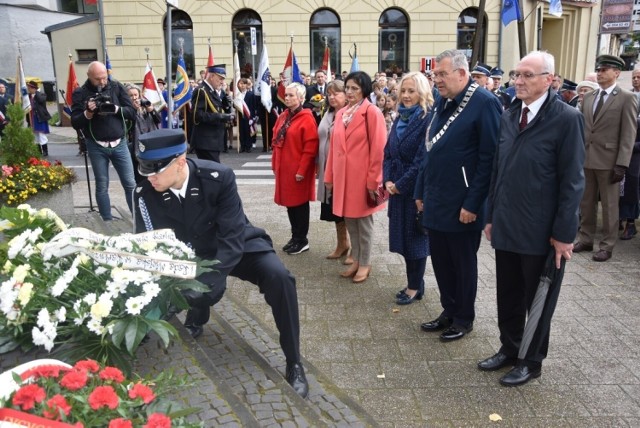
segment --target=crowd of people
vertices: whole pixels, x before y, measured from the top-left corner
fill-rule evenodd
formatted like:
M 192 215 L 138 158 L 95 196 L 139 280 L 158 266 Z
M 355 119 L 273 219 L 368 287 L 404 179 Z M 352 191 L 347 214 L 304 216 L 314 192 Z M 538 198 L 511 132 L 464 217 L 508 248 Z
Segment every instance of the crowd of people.
M 287 380 L 303 397 L 309 392 L 299 352 L 299 326 L 295 280 L 284 267 L 264 230 L 253 227 L 245 217 L 232 171 L 220 163 L 220 153 L 228 149 L 228 129 L 238 116 L 243 151 L 252 151 L 257 125 L 261 125 L 265 152 L 271 150 L 275 180 L 274 203 L 286 207 L 292 237 L 281 250 L 293 256 L 309 251 L 310 202 L 320 201 L 320 220 L 335 223 L 336 247 L 326 258 L 341 261 L 348 267 L 338 275 L 356 284 L 365 283 L 372 273 L 372 244 L 375 232 L 374 214 L 387 208 L 389 251 L 403 256 L 407 280 L 393 298 L 401 306 L 423 299 L 428 256 L 438 285 L 442 310 L 438 317 L 419 326 L 425 333 L 437 332 L 442 342 L 460 340 L 473 330 L 478 279 L 477 255 L 483 232 L 495 250 L 497 284 L 496 291 L 501 347 L 498 353 L 477 363 L 480 370 L 491 371 L 511 367 L 499 380 L 505 386 L 521 385 L 539 376 L 548 349 L 550 325 L 562 281 L 565 263 L 576 252 L 593 251 L 598 199 L 602 203 L 603 236 L 593 260 L 601 263 L 611 258 L 616 239 L 633 239 L 640 210 L 640 139 L 637 135 L 640 70 L 633 71 L 633 93 L 615 84 L 625 63 L 618 56 L 600 55 L 596 62 L 596 72 L 577 84 L 556 74 L 554 56 L 537 50 L 522 58 L 502 84 L 503 70 L 480 63 L 470 67 L 463 51 L 447 50 L 436 57 L 434 69 L 391 76 L 354 71 L 329 79 L 324 69 L 315 71 L 315 82 L 274 85 L 272 98 L 283 85 L 284 102 L 267 112 L 251 90 L 252 80 L 244 77 L 232 94 L 225 87 L 226 69 L 222 63 L 208 68 L 194 90 L 189 114 L 190 132 L 164 129 L 163 118 L 142 99 L 139 88 L 108 80 L 104 64 L 91 63 L 86 83 L 73 93 L 72 125 L 84 133 L 96 180 L 96 198 L 103 220 L 112 220 L 108 194 L 108 162 L 115 164 L 139 232 L 169 226 L 202 257 L 219 260 L 216 271 L 200 278 L 212 291 L 186 297 L 191 306 L 185 325 L 196 338 L 209 318 L 209 307 L 222 298 L 228 274 L 257 284 L 273 311 L 287 361 Z M 537 317 L 532 317 L 532 305 L 542 271 L 551 272 L 553 279 Z M 105 112 L 97 95 L 107 94 L 114 106 Z M 185 157 L 190 145 L 199 160 Z

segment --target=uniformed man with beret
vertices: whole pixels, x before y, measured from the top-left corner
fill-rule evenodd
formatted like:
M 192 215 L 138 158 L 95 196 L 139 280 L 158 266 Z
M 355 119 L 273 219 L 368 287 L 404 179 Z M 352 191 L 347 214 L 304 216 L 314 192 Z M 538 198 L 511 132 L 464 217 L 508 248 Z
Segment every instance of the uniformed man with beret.
M 592 257 L 593 261 L 604 262 L 610 259 L 618 238 L 620 183 L 623 179 L 630 162 L 636 136 L 637 125 L 638 101 L 637 96 L 616 84 L 621 71 L 626 67 L 623 58 L 611 55 L 600 55 L 596 60 L 597 83 L 601 89 L 584 95 L 580 108 L 584 116 L 585 128 L 585 141 L 586 155 L 584 164 L 585 180 L 585 191 L 580 205 L 581 221 L 578 236 L 573 251 L 575 253 L 594 250 L 594 236 L 596 231 L 598 198 L 601 202 L 603 219 L 602 224 L 602 238 L 599 243 L 598 250 Z
M 204 325 L 210 318 L 210 307 L 221 299 L 226 287 L 226 279 L 229 275 L 256 284 L 270 306 L 280 335 L 280 344 L 287 360 L 286 379 L 300 396 L 307 397 L 308 387 L 299 350 L 299 314 L 295 279 L 285 267 L 274 251 L 271 239 L 264 230 L 253 226 L 245 216 L 232 169 L 219 163 L 186 157 L 187 145 L 182 130 L 161 129 L 141 135 L 137 152 L 139 174 L 146 177 L 134 190 L 135 229 L 138 233 L 151 230 L 168 228 L 174 230 L 176 237 L 193 248 L 199 258 L 218 261 L 214 271 L 203 274 L 198 279 L 211 288 L 208 293 L 185 292 L 185 297 L 191 307 L 186 315 L 185 326 L 194 338 L 202 334 Z
M 220 152 L 225 149 L 225 134 L 226 130 L 225 123 L 234 121 L 235 117 L 232 113 L 232 100 L 223 89 L 224 80 L 226 76 L 226 68 L 224 64 L 207 67 L 208 74 L 201 84 L 193 93 L 191 103 L 192 109 L 193 129 L 190 139 L 190 143 L 198 158 L 220 162 Z

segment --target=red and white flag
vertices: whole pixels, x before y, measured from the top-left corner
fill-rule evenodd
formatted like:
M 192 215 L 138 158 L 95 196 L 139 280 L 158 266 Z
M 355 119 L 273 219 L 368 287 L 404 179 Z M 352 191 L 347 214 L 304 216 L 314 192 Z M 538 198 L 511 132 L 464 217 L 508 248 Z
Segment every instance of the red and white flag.
M 72 97 L 74 90 L 79 87 L 79 83 L 78 83 L 73 62 L 70 55 L 69 62 L 69 66 L 68 79 L 66 88 L 65 99 L 65 106 L 63 110 L 66 116 L 70 117 L 72 104 L 73 104 Z
M 160 110 L 166 106 L 166 103 L 158 86 L 157 85 L 157 80 L 149 63 L 147 62 L 143 84 L 143 97 L 150 101 L 156 110 Z
M 322 71 L 323 69 L 326 73 L 326 83 L 329 83 L 332 79 L 330 63 L 330 49 L 327 45 L 325 48 L 322 65 Z
M 293 51 L 293 47 L 291 46 L 286 60 L 282 74 L 283 74 L 284 78 L 283 84 L 278 84 L 278 98 L 284 103 L 285 92 L 286 86 L 294 82 L 303 83 L 300 73 L 298 65 L 297 60 Z

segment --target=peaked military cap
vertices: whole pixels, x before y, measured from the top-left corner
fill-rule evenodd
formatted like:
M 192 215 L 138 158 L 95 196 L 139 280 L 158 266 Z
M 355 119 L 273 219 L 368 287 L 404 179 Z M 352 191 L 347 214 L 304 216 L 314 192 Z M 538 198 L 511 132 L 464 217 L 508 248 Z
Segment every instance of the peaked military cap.
M 491 67 L 485 64 L 481 63 L 477 63 L 475 67 L 472 69 L 471 74 L 482 74 L 487 76 L 488 77 L 492 76 L 491 75 Z
M 217 64 L 219 65 L 215 65 L 207 67 L 207 71 L 210 73 L 213 73 L 226 77 L 226 64 Z
M 596 58 L 596 69 L 602 66 L 618 68 L 620 70 L 624 70 L 625 66 L 625 63 L 623 59 L 617 56 L 611 55 L 601 55 Z
M 177 157 L 186 152 L 187 148 L 186 139 L 182 130 L 174 129 L 165 129 L 163 128 L 140 135 L 136 152 L 136 156 L 138 160 L 138 170 L 141 175 L 146 176 L 152 175 L 160 172 L 170 164 Z
M 498 67 L 494 67 L 490 72 L 490 77 L 495 78 L 502 78 L 505 71 Z
M 565 91 L 563 90 L 575 91 L 577 87 L 577 83 L 576 83 L 565 78 L 562 85 L 561 90 Z

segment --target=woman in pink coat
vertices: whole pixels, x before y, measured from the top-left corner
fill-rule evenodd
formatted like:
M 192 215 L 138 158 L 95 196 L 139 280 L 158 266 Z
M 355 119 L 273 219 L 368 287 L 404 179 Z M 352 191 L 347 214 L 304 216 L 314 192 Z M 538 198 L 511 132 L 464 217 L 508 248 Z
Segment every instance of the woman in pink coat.
M 287 207 L 287 211 L 292 231 L 292 238 L 282 249 L 292 255 L 301 253 L 310 249 L 307 237 L 309 226 L 310 209 L 309 201 L 315 201 L 315 159 L 318 153 L 319 141 L 316 122 L 311 110 L 301 107 L 305 99 L 306 88 L 297 82 L 286 86 L 284 103 L 287 108 L 279 116 L 274 126 L 272 149 L 272 166 L 275 176 L 275 191 L 274 200 L 276 204 Z
M 358 71 L 348 75 L 345 80 L 345 90 L 348 104 L 336 114 L 331 141 L 331 146 L 325 172 L 325 184 L 333 193 L 333 214 L 344 217 L 351 238 L 353 265 L 340 275 L 346 278 L 353 277 L 353 283 L 363 282 L 368 278 L 371 268 L 370 260 L 373 231 L 373 214 L 384 208 L 385 204 L 371 208 L 367 202 L 367 198 L 372 198 L 382 181 L 382 166 L 387 135 L 384 117 L 378 108 L 369 101 L 367 97 L 372 91 L 371 79 L 366 73 Z

